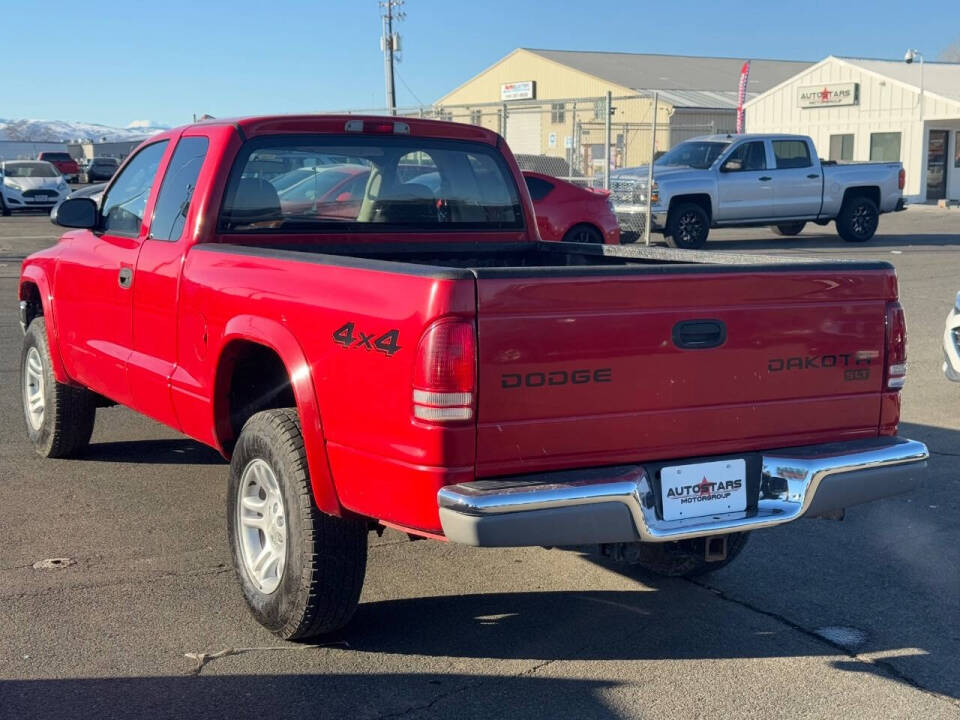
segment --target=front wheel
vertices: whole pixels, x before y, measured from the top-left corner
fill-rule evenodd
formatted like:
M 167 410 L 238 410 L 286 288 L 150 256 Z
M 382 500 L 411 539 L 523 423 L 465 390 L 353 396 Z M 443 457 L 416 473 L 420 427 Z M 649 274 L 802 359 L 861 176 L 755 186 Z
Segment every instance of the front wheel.
M 96 396 L 85 388 L 58 383 L 52 371 L 52 360 L 43 316 L 37 317 L 29 325 L 22 346 L 20 369 L 23 408 L 28 435 L 37 453 L 43 457 L 58 458 L 70 457 L 77 454 L 87 447 L 94 427 L 96 407 Z
M 692 203 L 680 203 L 670 210 L 665 233 L 665 237 L 668 245 L 675 248 L 686 249 L 702 249 L 706 243 L 710 227 L 710 221 L 707 212 L 699 205 Z
M 6 204 L 1 193 L 0 196 L 0 216 L 7 217 L 11 215 L 11 211 Z
M 870 240 L 874 235 L 878 227 L 879 213 L 877 206 L 870 198 L 863 196 L 856 196 L 845 201 L 836 219 L 837 231 L 841 238 L 848 242 L 864 242 Z
M 717 570 L 728 565 L 736 559 L 744 548 L 749 537 L 749 533 L 732 533 L 725 536 L 726 553 L 723 559 L 711 560 L 707 558 L 707 542 L 716 540 L 719 538 L 699 538 L 677 542 L 657 543 L 631 543 L 620 546 L 614 546 L 616 552 L 608 553 L 629 566 L 658 575 L 670 577 L 693 577 Z
M 807 222 L 803 221 L 796 221 L 798 222 L 783 223 L 776 225 L 772 228 L 775 233 L 782 236 L 797 236 L 804 228 Z
M 248 606 L 259 623 L 284 640 L 301 640 L 337 631 L 349 622 L 358 604 L 366 568 L 368 526 L 361 520 L 323 514 L 314 503 L 299 419 L 294 409 L 275 409 L 254 414 L 243 427 L 232 457 L 228 493 L 228 530 L 236 573 Z

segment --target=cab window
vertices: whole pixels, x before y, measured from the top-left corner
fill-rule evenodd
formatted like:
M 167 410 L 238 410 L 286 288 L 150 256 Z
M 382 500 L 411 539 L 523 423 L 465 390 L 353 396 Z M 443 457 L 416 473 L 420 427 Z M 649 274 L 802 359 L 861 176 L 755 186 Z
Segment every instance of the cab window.
M 180 140 L 166 170 L 154 211 L 150 229 L 150 237 L 154 239 L 177 241 L 181 236 L 198 176 L 204 161 L 209 143 L 207 137 L 185 137 Z
M 102 205 L 103 231 L 112 234 L 135 236 L 139 233 L 146 205 L 159 165 L 167 146 L 168 141 L 164 140 L 150 145 L 139 151 L 125 167 L 104 197 Z
M 777 169 L 785 169 L 804 168 L 812 166 L 809 150 L 807 143 L 801 140 L 773 140 L 772 144 L 775 157 Z
M 766 169 L 766 155 L 763 141 L 753 141 L 744 143 L 733 150 L 724 163 L 724 168 L 727 172 L 744 171 L 758 171 Z

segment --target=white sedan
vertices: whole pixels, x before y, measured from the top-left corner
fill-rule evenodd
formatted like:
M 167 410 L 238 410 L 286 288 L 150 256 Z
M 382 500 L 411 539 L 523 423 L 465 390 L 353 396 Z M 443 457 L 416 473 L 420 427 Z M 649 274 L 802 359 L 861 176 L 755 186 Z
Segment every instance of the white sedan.
M 943 341 L 944 357 L 943 369 L 947 378 L 956 382 L 960 382 L 960 293 L 958 293 L 954 307 L 947 318 Z
M 66 198 L 70 191 L 65 179 L 51 163 L 43 161 L 18 161 L 0 161 L 0 212 L 5 216 L 10 215 L 11 211 L 36 208 L 49 210 L 60 201 Z

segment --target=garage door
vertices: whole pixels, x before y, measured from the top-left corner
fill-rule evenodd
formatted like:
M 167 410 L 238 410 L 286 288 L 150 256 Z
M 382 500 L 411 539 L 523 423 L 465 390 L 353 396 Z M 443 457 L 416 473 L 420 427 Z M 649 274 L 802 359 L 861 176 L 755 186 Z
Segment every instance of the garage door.
M 540 124 L 541 114 L 539 110 L 531 112 L 513 111 L 508 111 L 507 117 L 506 140 L 513 153 L 518 154 L 532 154 L 537 155 L 541 154 L 541 135 Z

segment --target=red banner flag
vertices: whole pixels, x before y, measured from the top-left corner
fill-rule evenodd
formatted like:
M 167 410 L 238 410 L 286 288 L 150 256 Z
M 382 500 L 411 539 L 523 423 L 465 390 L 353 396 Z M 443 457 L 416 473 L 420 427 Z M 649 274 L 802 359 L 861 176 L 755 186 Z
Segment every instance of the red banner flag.
M 738 91 L 737 124 L 736 129 L 737 134 L 744 133 L 744 105 L 746 97 L 746 91 L 749 73 L 750 61 L 748 60 L 743 65 L 741 69 Z

